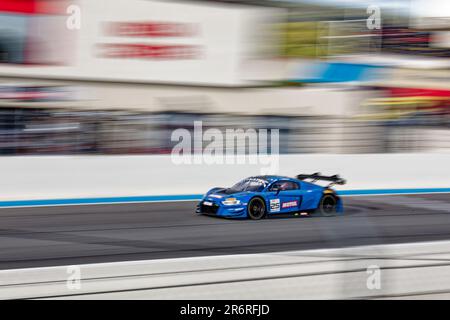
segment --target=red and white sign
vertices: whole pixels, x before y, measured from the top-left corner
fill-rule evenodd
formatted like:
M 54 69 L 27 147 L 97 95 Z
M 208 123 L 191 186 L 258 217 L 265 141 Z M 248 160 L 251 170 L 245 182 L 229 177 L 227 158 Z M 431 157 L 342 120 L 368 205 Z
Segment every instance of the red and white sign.
M 15 14 L 51 14 L 49 15 L 61 14 L 65 12 L 66 7 L 70 4 L 69 0 L 6 0 L 0 0 L 0 12 Z
M 283 210 L 285 208 L 290 208 L 297 207 L 298 205 L 298 201 L 288 201 L 290 202 L 286 202 L 282 203 L 282 206 Z
M 80 7 L 81 17 L 80 30 L 69 30 L 74 39 L 68 38 L 53 45 L 54 54 L 58 54 L 70 44 L 74 44 L 72 63 L 63 65 L 45 66 L 34 68 L 0 65 L 0 72 L 18 76 L 45 77 L 110 81 L 161 83 L 176 83 L 180 84 L 234 86 L 253 84 L 262 79 L 267 80 L 266 72 L 253 78 L 244 73 L 244 69 L 250 65 L 248 61 L 258 59 L 259 49 L 268 47 L 270 34 L 261 30 L 263 26 L 277 17 L 282 17 L 284 10 L 257 6 L 219 5 L 210 3 L 139 0 L 78 0 L 74 3 Z M 65 21 L 58 25 L 52 24 L 53 32 L 67 29 Z
M 183 44 L 173 43 L 161 44 L 157 42 L 150 43 L 145 40 L 178 38 L 190 39 L 195 43 L 195 37 L 199 35 L 200 26 L 196 24 L 192 23 L 160 22 L 154 21 L 143 21 L 139 22 L 105 22 L 102 32 L 105 37 L 123 37 L 133 39 L 134 43 L 101 43 L 97 45 L 98 53 L 98 57 L 118 59 L 170 59 L 174 60 L 191 59 L 201 59 L 202 46 L 196 44 Z

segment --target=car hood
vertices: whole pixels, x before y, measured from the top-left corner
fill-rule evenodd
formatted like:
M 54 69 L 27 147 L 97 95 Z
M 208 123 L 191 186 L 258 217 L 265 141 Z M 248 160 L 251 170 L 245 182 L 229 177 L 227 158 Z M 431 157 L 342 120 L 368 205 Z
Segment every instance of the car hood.
M 221 190 L 217 190 L 213 192 L 207 194 L 206 197 L 212 199 L 223 200 L 229 198 L 235 198 L 240 199 L 245 198 L 254 193 L 249 191 L 243 192 L 238 192 L 232 193 L 234 192 L 224 191 L 228 189 L 223 189 Z

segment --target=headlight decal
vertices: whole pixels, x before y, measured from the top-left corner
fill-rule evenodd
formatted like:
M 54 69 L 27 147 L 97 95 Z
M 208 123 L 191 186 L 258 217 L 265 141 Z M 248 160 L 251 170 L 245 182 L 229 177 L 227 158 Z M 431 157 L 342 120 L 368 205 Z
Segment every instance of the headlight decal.
M 227 205 L 236 205 L 240 204 L 240 200 L 239 200 L 235 198 L 228 198 L 223 201 L 222 200 L 222 204 Z

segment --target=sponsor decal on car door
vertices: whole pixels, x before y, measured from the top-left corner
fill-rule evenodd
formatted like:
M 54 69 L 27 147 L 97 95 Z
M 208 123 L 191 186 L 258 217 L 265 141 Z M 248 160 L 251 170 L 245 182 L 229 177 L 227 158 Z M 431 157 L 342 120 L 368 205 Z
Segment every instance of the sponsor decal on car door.
M 278 198 L 274 199 L 270 199 L 270 212 L 280 212 L 280 199 Z

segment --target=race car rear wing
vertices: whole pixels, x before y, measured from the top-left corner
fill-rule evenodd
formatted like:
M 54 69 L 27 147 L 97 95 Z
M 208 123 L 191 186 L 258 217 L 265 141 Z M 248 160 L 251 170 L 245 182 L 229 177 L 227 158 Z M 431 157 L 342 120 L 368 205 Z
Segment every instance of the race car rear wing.
M 346 180 L 342 178 L 338 175 L 328 176 L 324 176 L 319 173 L 315 173 L 311 174 L 300 174 L 296 176 L 297 179 L 302 180 L 311 179 L 313 183 L 319 180 L 324 181 L 328 181 L 330 182 L 329 186 L 331 186 L 335 184 L 344 185 L 346 182 Z

